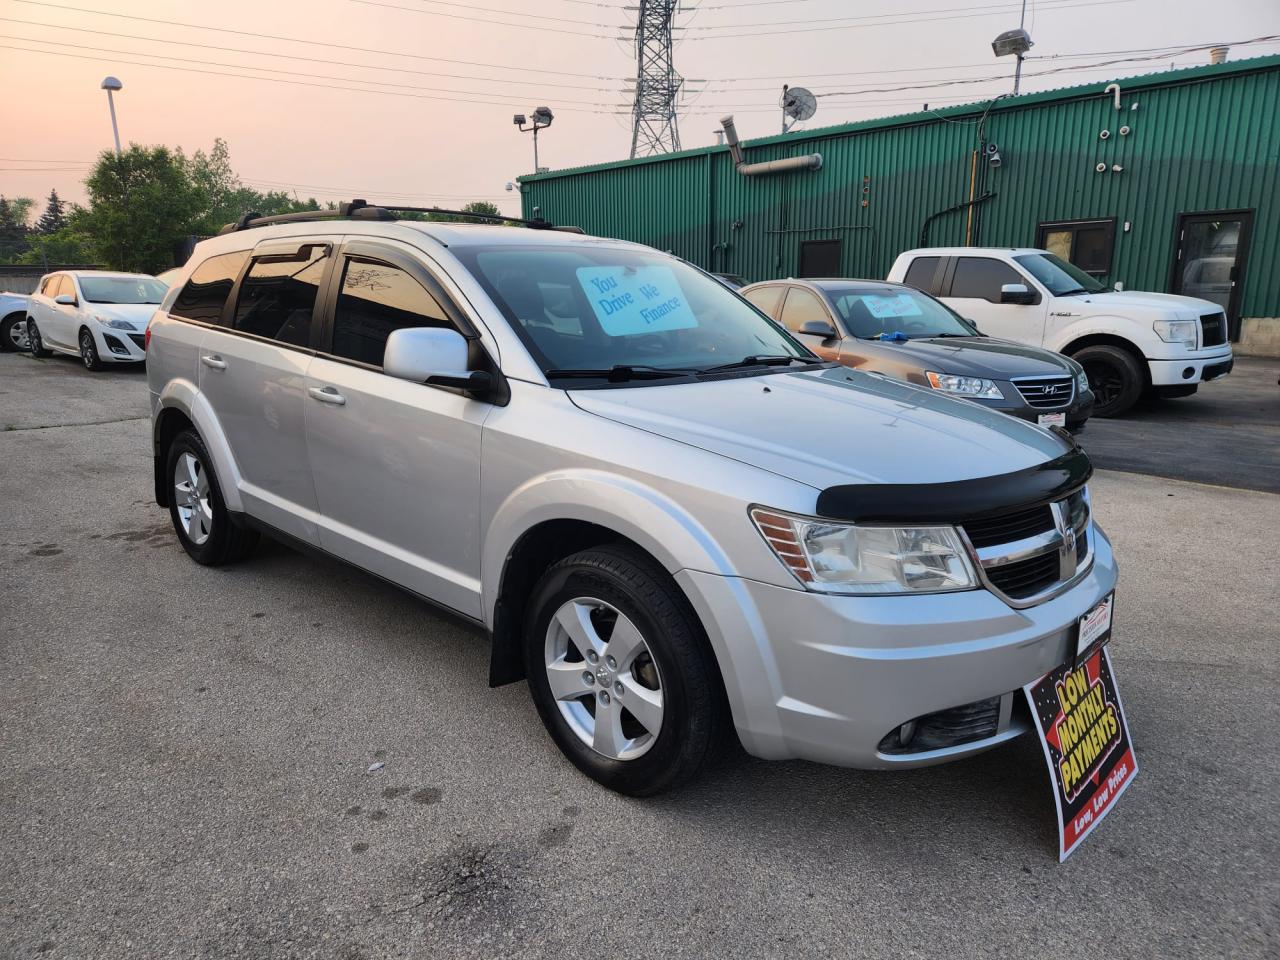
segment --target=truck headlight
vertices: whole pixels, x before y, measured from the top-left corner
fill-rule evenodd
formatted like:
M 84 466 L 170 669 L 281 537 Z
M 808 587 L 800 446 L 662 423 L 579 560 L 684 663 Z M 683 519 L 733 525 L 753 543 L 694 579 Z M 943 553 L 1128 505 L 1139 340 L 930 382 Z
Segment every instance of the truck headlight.
M 925 373 L 933 389 L 960 396 L 999 399 L 1004 397 L 997 385 L 991 380 L 980 378 L 946 374 L 929 371 Z
M 1175 321 L 1163 320 L 1156 320 L 1153 325 L 1153 329 L 1162 340 L 1169 343 L 1182 343 L 1189 349 L 1195 349 L 1197 337 L 1197 320 L 1179 320 Z
M 750 510 L 752 521 L 778 558 L 807 589 L 817 592 L 874 595 L 970 590 L 977 586 L 977 578 L 956 528 L 948 526 L 920 526 L 906 527 L 864 526 L 796 516 L 756 506 Z
M 116 329 L 128 331 L 136 331 L 135 326 L 131 323 L 122 319 L 109 317 L 95 314 L 93 318 L 105 326 Z

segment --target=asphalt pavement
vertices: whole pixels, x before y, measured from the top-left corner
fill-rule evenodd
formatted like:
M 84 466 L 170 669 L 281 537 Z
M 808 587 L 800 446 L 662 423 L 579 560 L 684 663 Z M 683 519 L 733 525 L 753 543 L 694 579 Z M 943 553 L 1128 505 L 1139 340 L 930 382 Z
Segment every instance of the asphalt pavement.
M 969 761 L 912 772 L 859 772 L 797 762 L 767 764 L 734 751 L 687 790 L 648 801 L 619 798 L 583 778 L 553 748 L 522 684 L 489 690 L 485 639 L 396 589 L 344 566 L 267 544 L 245 565 L 213 570 L 191 564 L 152 498 L 144 377 L 133 371 L 84 372 L 72 359 L 40 360 L 0 354 L 0 937 L 0 956 L 321 958 L 821 956 L 898 957 L 1276 957 L 1280 946 L 1280 770 L 1277 647 L 1280 496 L 1102 469 L 1093 483 L 1095 507 L 1122 563 L 1112 652 L 1141 771 L 1131 789 L 1067 864 L 1057 864 L 1053 803 L 1040 750 L 1029 737 Z M 1236 460 L 1266 456 L 1242 439 Z

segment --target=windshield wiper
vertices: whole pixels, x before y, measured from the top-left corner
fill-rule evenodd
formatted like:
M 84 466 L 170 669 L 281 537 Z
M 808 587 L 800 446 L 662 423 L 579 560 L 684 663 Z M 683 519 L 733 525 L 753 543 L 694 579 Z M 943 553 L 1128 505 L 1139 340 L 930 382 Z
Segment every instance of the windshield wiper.
M 626 365 L 621 364 L 606 368 L 554 368 L 544 372 L 549 379 L 565 378 L 584 379 L 605 379 L 611 382 L 622 382 L 641 379 L 656 379 L 685 376 L 699 372 L 691 368 L 663 368 L 646 365 Z
M 793 362 L 798 361 L 806 364 L 819 361 L 793 355 L 750 355 L 738 361 L 716 365 L 697 371 L 702 374 L 758 366 L 768 366 L 789 365 Z
M 967 334 L 947 332 L 925 335 L 924 338 L 932 339 L 945 338 L 972 338 L 975 334 Z
M 1059 296 L 1086 294 L 1101 292 L 1101 290 L 1092 290 L 1082 287 L 1078 287 L 1056 294 Z

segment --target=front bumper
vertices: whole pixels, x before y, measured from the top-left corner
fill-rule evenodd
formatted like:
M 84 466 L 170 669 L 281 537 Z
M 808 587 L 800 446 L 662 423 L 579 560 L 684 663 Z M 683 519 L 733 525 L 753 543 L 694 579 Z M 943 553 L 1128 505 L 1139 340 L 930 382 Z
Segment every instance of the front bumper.
M 145 346 L 145 331 L 126 331 L 121 329 L 105 327 L 96 323 L 93 331 L 97 344 L 100 359 L 105 362 L 144 362 L 146 358 Z
M 1229 346 L 1226 350 L 1209 355 L 1199 355 L 1182 359 L 1148 359 L 1152 386 L 1190 385 L 1206 382 L 1226 376 L 1233 368 L 1234 358 Z
M 1095 561 L 1086 575 L 1069 590 L 1037 606 L 1016 611 L 986 590 L 909 597 L 852 597 L 818 594 L 743 579 L 683 570 L 676 577 L 697 610 L 717 652 L 740 738 L 749 752 L 767 759 L 799 758 L 860 769 L 913 767 L 948 761 L 983 751 L 1025 732 L 1028 725 L 1007 707 L 1017 705 L 1023 685 L 1044 675 L 1066 659 L 1078 618 L 1115 587 L 1117 571 L 1110 543 L 1095 524 L 1092 528 Z M 990 736 L 946 748 L 904 753 L 881 752 L 881 740 L 910 720 L 993 698 L 1001 698 L 1001 727 Z

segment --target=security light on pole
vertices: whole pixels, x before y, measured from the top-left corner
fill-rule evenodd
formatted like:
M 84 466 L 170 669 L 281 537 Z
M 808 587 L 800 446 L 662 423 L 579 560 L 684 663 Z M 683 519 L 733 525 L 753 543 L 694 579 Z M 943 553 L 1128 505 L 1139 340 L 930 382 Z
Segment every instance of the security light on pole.
M 535 163 L 535 173 L 543 171 L 539 165 L 537 139 L 539 130 L 550 126 L 554 118 L 552 111 L 547 106 L 540 106 L 532 111 L 532 121 L 530 125 L 526 126 L 529 120 L 524 114 L 515 114 L 513 122 L 521 132 L 532 132 L 533 136 L 534 159 Z
M 992 43 L 992 48 L 996 58 L 1011 55 L 1016 56 L 1016 62 L 1013 95 L 1018 95 L 1020 87 L 1020 80 L 1023 61 L 1026 53 L 1034 44 L 1025 28 L 1026 0 L 1022 0 L 1022 11 L 1019 28 L 1001 33 Z
M 114 76 L 107 76 L 101 83 L 100 88 L 107 91 L 116 155 L 121 155 L 121 148 L 113 97 L 114 92 L 122 90 L 123 86 L 122 82 Z

